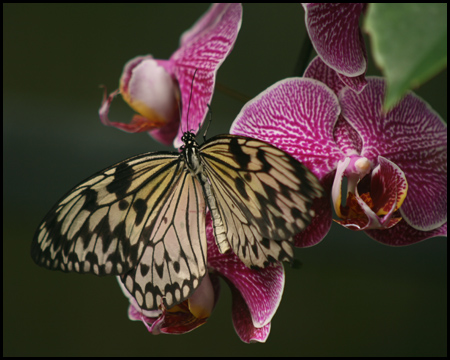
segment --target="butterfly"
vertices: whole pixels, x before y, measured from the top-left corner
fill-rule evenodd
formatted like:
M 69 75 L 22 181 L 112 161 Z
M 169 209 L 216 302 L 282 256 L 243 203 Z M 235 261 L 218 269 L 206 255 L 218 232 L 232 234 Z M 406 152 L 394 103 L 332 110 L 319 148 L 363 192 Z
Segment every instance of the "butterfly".
M 32 242 L 31 255 L 36 263 L 49 269 L 101 275 L 117 275 L 143 310 L 156 310 L 162 304 L 169 308 L 189 298 L 198 287 L 207 271 L 206 211 L 208 207 L 212 220 L 216 243 L 221 253 L 232 250 L 249 268 L 263 268 L 274 261 L 293 261 L 293 236 L 305 229 L 314 215 L 311 205 L 313 200 L 322 196 L 323 190 L 317 178 L 303 165 L 288 154 L 261 140 L 235 135 L 218 135 L 199 145 L 193 132 L 188 131 L 182 137 L 183 145 L 180 152 L 160 152 L 146 153 L 124 160 L 93 175 L 69 191 L 46 216 L 37 230 Z

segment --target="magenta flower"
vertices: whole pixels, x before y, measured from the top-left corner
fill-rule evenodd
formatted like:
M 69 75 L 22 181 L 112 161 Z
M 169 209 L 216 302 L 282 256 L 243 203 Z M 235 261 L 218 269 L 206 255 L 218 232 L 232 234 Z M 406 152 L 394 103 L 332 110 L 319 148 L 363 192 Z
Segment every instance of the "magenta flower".
M 284 269 L 280 263 L 272 264 L 264 269 L 254 270 L 247 268 L 239 258 L 232 252 L 220 254 L 214 238 L 211 218 L 207 217 L 206 233 L 208 243 L 207 250 L 207 260 L 209 272 L 204 278 L 200 286 L 189 299 L 169 309 L 165 308 L 162 303 L 160 310 L 150 311 L 141 310 L 134 299 L 119 279 L 119 283 L 123 291 L 130 301 L 128 314 L 130 319 L 142 321 L 151 334 L 182 334 L 193 330 L 206 322 L 215 306 L 220 292 L 219 276 L 225 280 L 230 287 L 232 295 L 232 318 L 235 329 L 241 340 L 247 343 L 252 342 L 265 342 L 270 332 L 270 322 L 276 311 L 281 300 L 284 284 Z
M 336 221 L 352 230 L 364 230 L 376 240 L 389 245 L 408 245 L 437 235 L 447 235 L 447 133 L 446 124 L 425 102 L 412 93 L 408 94 L 398 105 L 386 114 L 382 114 L 382 104 L 385 88 L 382 78 L 369 78 L 367 86 L 359 95 L 343 85 L 337 74 L 317 57 L 304 74 L 317 79 L 299 78 L 286 79 L 275 84 L 246 105 L 232 125 L 231 133 L 253 137 L 266 141 L 289 153 L 307 166 L 321 181 L 328 194 L 313 206 L 317 214 L 308 228 L 296 238 L 296 246 L 309 246 L 321 241 L 330 228 L 332 217 L 330 202 L 332 198 L 336 214 L 342 218 Z M 342 205 L 342 178 L 347 177 L 346 205 Z
M 241 25 L 242 13 L 242 6 L 238 4 L 214 4 L 197 22 L 192 28 L 182 34 L 179 47 L 168 60 L 161 60 L 155 59 L 150 55 L 137 57 L 129 61 L 125 66 L 120 81 L 120 87 L 106 98 L 106 92 L 99 112 L 100 118 L 103 124 L 116 127 L 122 130 L 133 133 L 146 131 L 157 140 L 168 145 L 173 141 L 176 148 L 182 145 L 181 138 L 184 131 L 191 130 L 197 130 L 201 125 L 208 110 L 207 105 L 211 100 L 214 89 L 216 72 L 232 49 Z M 137 113 L 129 124 L 110 121 L 108 117 L 109 108 L 113 98 L 119 93 Z M 189 123 L 189 128 L 181 129 L 179 104 L 185 104 L 181 111 L 181 123 L 187 124 L 187 106 L 190 102 Z M 197 70 L 195 80 L 192 86 L 193 74 Z
M 308 33 L 314 48 L 319 56 L 325 64 L 337 72 L 340 80 L 347 86 L 358 93 L 363 90 L 367 83 L 365 76 L 367 68 L 367 55 L 363 37 L 359 25 L 359 17 L 368 4 L 358 3 L 303 3 L 305 14 L 305 22 Z

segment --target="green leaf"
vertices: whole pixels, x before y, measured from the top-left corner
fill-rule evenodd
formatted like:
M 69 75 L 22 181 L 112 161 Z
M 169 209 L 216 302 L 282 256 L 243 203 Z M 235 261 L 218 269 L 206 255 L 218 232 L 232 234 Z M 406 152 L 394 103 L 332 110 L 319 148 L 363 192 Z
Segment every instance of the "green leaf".
M 386 110 L 391 108 L 398 102 L 408 89 L 417 87 L 445 68 L 447 63 L 447 3 L 413 4 L 373 3 L 369 5 L 363 29 L 370 35 L 373 56 L 376 64 L 381 68 L 387 80 L 387 91 L 384 106 Z

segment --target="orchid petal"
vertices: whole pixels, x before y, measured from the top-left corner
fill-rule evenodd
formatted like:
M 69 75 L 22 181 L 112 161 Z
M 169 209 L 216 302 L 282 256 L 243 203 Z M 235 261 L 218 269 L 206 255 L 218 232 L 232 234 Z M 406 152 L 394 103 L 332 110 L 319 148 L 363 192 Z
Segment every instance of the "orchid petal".
M 288 153 L 301 162 L 307 167 L 320 179 L 334 170 L 337 162 L 343 155 L 333 139 L 333 128 L 340 112 L 339 104 L 335 95 L 328 87 L 316 80 L 304 78 L 290 78 L 278 82 L 267 89 L 245 105 L 231 126 L 230 133 L 256 138 L 269 143 Z
M 109 95 L 107 97 L 107 91 L 105 86 L 104 89 L 104 93 L 102 102 L 101 106 L 99 110 L 99 116 L 103 124 L 109 126 L 115 126 L 116 123 L 110 122 L 108 115 L 113 98 L 119 94 L 119 89 L 117 89 Z
M 197 318 L 201 319 L 209 317 L 214 307 L 215 303 L 215 296 L 213 286 L 210 279 L 208 272 L 202 280 L 200 285 L 194 293 L 188 300 L 189 309 L 192 314 Z
M 355 196 L 356 200 L 366 216 L 367 216 L 367 224 L 360 226 L 360 230 L 377 229 L 385 229 L 398 223 L 402 218 L 397 218 L 392 221 L 391 222 L 391 218 L 394 213 L 394 211 L 397 207 L 396 201 L 390 203 L 391 207 L 388 211 L 387 215 L 383 217 L 379 217 L 367 203 L 367 202 L 362 199 L 357 193 Z
M 367 85 L 367 80 L 365 76 L 365 74 L 354 77 L 348 77 L 338 73 L 337 74 L 339 78 L 345 86 L 346 86 L 352 90 L 357 93 L 359 93 L 364 90 L 364 89 Z
M 325 64 L 319 56 L 316 56 L 309 64 L 303 76 L 305 77 L 314 79 L 320 81 L 329 87 L 337 95 L 341 89 L 345 87 L 345 85 L 340 79 L 335 70 Z
M 204 324 L 207 320 L 213 309 L 217 301 L 220 289 L 217 276 L 206 274 L 201 284 L 190 298 L 168 309 L 161 302 L 159 310 L 142 310 L 135 299 L 124 285 L 118 276 L 117 277 L 120 287 L 130 302 L 128 313 L 129 319 L 135 321 L 141 321 L 146 327 L 148 331 L 155 335 L 163 333 L 170 334 L 181 334 L 189 332 Z
M 336 4 L 338 3 L 309 3 L 303 5 L 305 12 L 305 20 L 306 26 L 309 36 L 316 51 L 325 63 L 339 73 L 349 77 L 354 77 L 365 74 L 367 63 L 365 53 L 365 47 L 361 32 L 359 28 L 359 18 L 364 8 L 364 4 L 360 3 Z
M 354 92 L 360 93 L 364 88 L 368 84 L 364 74 L 354 77 L 347 77 L 343 75 L 338 73 L 333 69 L 325 64 L 319 56 L 316 56 L 310 63 L 305 71 L 304 77 L 312 78 L 318 80 L 322 82 L 332 89 L 337 95 L 341 89 L 347 86 L 351 88 Z
M 429 231 L 438 228 L 447 221 L 447 127 L 441 118 L 431 109 L 427 103 L 412 93 L 408 94 L 399 104 L 386 114 L 382 113 L 382 106 L 385 90 L 385 82 L 379 78 L 368 78 L 368 85 L 360 95 L 343 88 L 339 95 L 343 116 L 359 134 L 362 138 L 363 144 L 361 155 L 366 157 L 376 165 L 380 154 L 394 163 L 405 173 L 408 182 L 409 192 L 400 210 L 402 216 L 408 224 L 421 231 Z
M 148 132 L 152 135 L 159 141 L 165 144 L 171 143 L 178 129 L 179 123 L 179 113 L 178 106 L 180 97 L 177 86 L 165 68 L 160 64 L 164 61 L 153 60 L 152 56 L 139 56 L 129 61 L 125 66 L 120 82 L 120 90 L 115 90 L 107 99 L 105 94 L 99 113 L 101 121 L 104 125 L 111 126 L 130 133 Z M 108 117 L 109 108 L 113 99 L 119 92 L 128 105 L 140 114 L 133 115 L 132 121 L 129 124 L 110 121 Z M 157 130 L 155 134 L 152 133 Z
M 381 224 L 378 217 L 376 215 L 370 208 L 367 204 L 358 197 L 351 193 L 350 192 L 347 198 L 346 208 L 352 209 L 351 215 L 343 217 L 343 219 L 334 219 L 335 222 L 351 230 L 357 231 L 364 230 L 369 228 L 373 228 L 377 229 L 382 228 Z M 359 216 L 354 215 L 354 209 L 359 209 Z
M 362 145 L 362 141 L 358 134 L 344 118 L 340 115 L 333 131 L 334 138 L 337 144 L 344 154 L 348 156 L 360 154 Z M 312 78 L 320 81 L 325 84 L 337 94 L 346 86 L 340 79 L 337 73 L 329 67 L 317 56 L 311 62 L 305 72 L 304 77 Z
M 232 297 L 232 318 L 234 327 L 236 332 L 243 342 L 249 343 L 260 342 L 264 343 L 268 337 L 270 332 L 270 322 L 261 327 L 256 327 L 253 322 L 252 316 L 246 303 L 239 290 L 235 288 L 231 283 L 230 286 Z
M 339 119 L 334 129 L 333 134 L 336 142 L 344 154 L 349 157 L 361 154 L 362 141 L 359 135 L 343 117 L 339 115 Z
M 120 82 L 120 87 L 121 93 L 125 101 L 137 112 L 157 125 L 161 126 L 172 121 L 179 121 L 178 105 L 179 101 L 179 92 L 176 84 L 164 67 L 160 65 L 161 61 L 155 60 L 150 56 L 145 57 L 138 57 L 129 61 L 125 66 Z
M 207 106 L 211 101 L 214 89 L 216 72 L 232 49 L 241 25 L 242 17 L 242 6 L 238 4 L 214 4 L 193 27 L 182 35 L 180 47 L 172 56 L 169 61 L 173 63 L 173 74 L 178 82 L 181 94 L 183 107 L 182 112 L 181 126 L 174 141 L 174 146 L 178 149 L 182 144 L 181 137 L 185 131 L 197 132 L 204 120 L 208 110 Z M 195 79 L 193 80 L 195 71 Z
M 378 159 L 379 164 L 372 172 L 371 196 L 374 202 L 374 206 L 373 210 L 379 215 L 385 215 L 392 211 L 392 205 L 395 201 L 396 205 L 393 211 L 399 209 L 406 197 L 408 188 L 408 184 L 404 173 L 397 165 L 381 156 L 379 156 Z
M 447 223 L 445 223 L 440 227 L 430 231 L 423 231 L 417 230 L 412 227 L 405 221 L 400 221 L 397 225 L 381 231 L 377 230 L 370 230 L 366 231 L 366 234 L 375 240 L 381 243 L 391 246 L 401 246 L 410 245 L 433 237 L 442 236 L 447 236 Z
M 401 217 L 391 218 L 394 213 L 396 202 L 392 203 L 392 208 L 386 216 L 382 217 L 377 216 L 368 203 L 369 200 L 365 193 L 361 197 L 357 194 L 349 193 L 347 197 L 347 201 L 346 206 L 341 208 L 341 213 L 345 212 L 342 219 L 334 220 L 337 223 L 351 230 L 358 231 L 362 230 L 375 229 L 384 230 L 397 224 L 401 220 Z
M 281 263 L 275 263 L 270 265 L 263 269 L 254 270 L 249 268 L 232 252 L 221 254 L 218 249 L 215 243 L 212 226 L 212 221 L 208 217 L 206 230 L 208 242 L 208 264 L 211 269 L 219 274 L 227 280 L 241 295 L 251 315 L 253 326 L 259 328 L 263 327 L 269 323 L 274 315 L 280 303 L 284 286 L 284 270 Z
M 294 236 L 294 247 L 309 247 L 315 245 L 323 239 L 330 230 L 332 222 L 332 210 L 330 204 L 330 197 L 327 195 L 330 193 L 331 181 L 331 176 L 330 179 L 325 179 L 322 183 L 325 190 L 325 195 L 320 198 L 315 200 L 312 205 L 311 210 L 315 212 L 315 215 L 312 219 L 310 224 L 300 233 Z
M 358 186 L 360 182 L 371 170 L 371 165 L 367 158 L 355 156 L 339 162 L 337 168 L 332 190 L 332 195 L 335 212 L 341 219 L 334 221 L 352 230 L 383 229 L 393 226 L 401 220 L 399 217 L 391 219 L 395 212 L 401 205 L 406 195 L 407 185 L 403 172 L 394 164 L 388 160 L 381 157 L 379 159 L 380 164 L 372 171 L 372 178 L 371 195 L 365 194 L 359 195 Z M 342 181 L 344 175 L 348 177 L 347 190 L 347 199 L 345 207 L 341 205 Z

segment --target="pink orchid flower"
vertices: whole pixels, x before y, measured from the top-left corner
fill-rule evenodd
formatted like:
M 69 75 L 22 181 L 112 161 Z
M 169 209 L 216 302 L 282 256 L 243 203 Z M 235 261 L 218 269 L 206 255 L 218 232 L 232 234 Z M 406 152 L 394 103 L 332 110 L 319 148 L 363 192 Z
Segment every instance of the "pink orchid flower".
M 446 124 L 425 102 L 411 92 L 398 105 L 386 114 L 381 111 L 385 87 L 384 79 L 373 77 L 368 79 L 368 85 L 359 95 L 343 85 L 335 71 L 316 58 L 308 68 L 305 75 L 313 78 L 294 78 L 282 80 L 269 88 L 245 105 L 231 127 L 231 133 L 257 138 L 270 143 L 287 152 L 306 165 L 321 181 L 328 194 L 313 205 L 316 215 L 309 227 L 296 237 L 296 247 L 311 246 L 322 240 L 330 229 L 332 217 L 330 198 L 332 199 L 335 211 L 340 218 L 337 222 L 353 230 L 363 230 L 375 240 L 390 245 L 407 245 L 432 237 L 447 234 L 447 133 Z M 342 179 L 347 177 L 347 190 L 343 190 Z M 347 203 L 342 205 L 342 193 Z
M 131 133 L 146 132 L 162 143 L 168 145 L 173 142 L 176 149 L 182 145 L 181 138 L 184 131 L 192 130 L 197 131 L 202 123 L 208 110 L 207 106 L 211 101 L 214 89 L 216 73 L 221 64 L 232 50 L 241 25 L 242 15 L 242 6 L 238 4 L 214 4 L 191 28 L 182 34 L 179 47 L 168 60 L 161 60 L 155 59 L 150 55 L 137 57 L 129 61 L 125 66 L 120 81 L 120 88 L 106 97 L 106 91 L 99 113 L 102 123 Z M 119 93 L 137 113 L 129 124 L 110 121 L 108 117 L 109 110 L 112 100 Z M 190 104 L 189 119 L 189 128 L 181 129 L 180 122 L 187 125 L 187 104 Z M 196 70 L 195 82 L 192 82 L 193 76 Z
M 314 48 L 319 56 L 326 65 L 335 70 L 340 80 L 354 91 L 360 93 L 367 84 L 365 77 L 367 66 L 367 55 L 363 37 L 359 25 L 359 19 L 361 14 L 365 11 L 367 4 L 359 3 L 302 3 L 305 11 L 305 22 L 308 33 Z
M 140 309 L 136 301 L 121 282 L 120 277 L 118 279 L 124 294 L 128 297 L 130 304 L 128 313 L 130 320 L 142 321 L 151 334 L 181 334 L 191 331 L 205 323 L 211 314 L 219 297 L 220 289 L 219 277 L 223 278 L 230 287 L 232 295 L 232 318 L 235 329 L 241 340 L 247 343 L 254 342 L 265 342 L 270 332 L 270 322 L 280 304 L 284 286 L 284 269 L 280 263 L 275 263 L 261 270 L 253 270 L 246 267 L 238 257 L 232 252 L 220 254 L 214 238 L 211 218 L 208 216 L 206 231 L 208 245 L 207 250 L 207 260 L 209 272 L 203 279 L 200 286 L 189 299 L 167 310 L 162 303 L 159 310 L 149 311 Z

